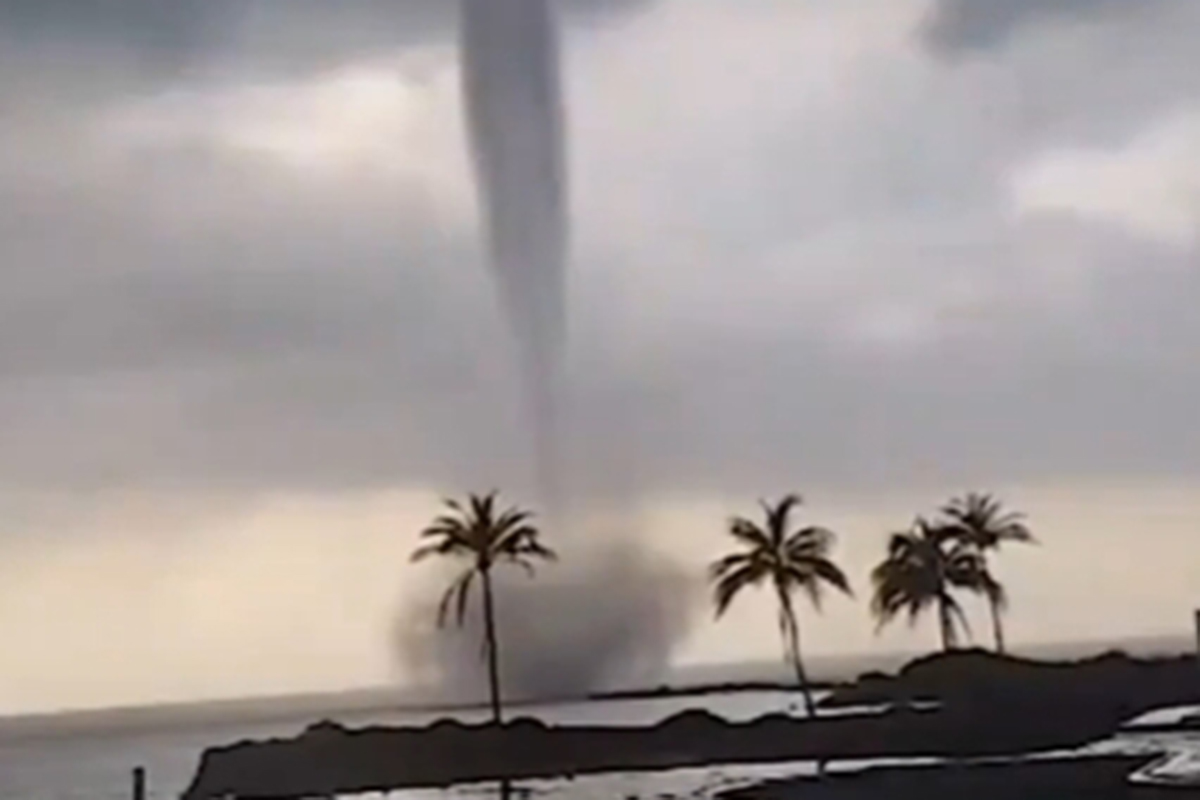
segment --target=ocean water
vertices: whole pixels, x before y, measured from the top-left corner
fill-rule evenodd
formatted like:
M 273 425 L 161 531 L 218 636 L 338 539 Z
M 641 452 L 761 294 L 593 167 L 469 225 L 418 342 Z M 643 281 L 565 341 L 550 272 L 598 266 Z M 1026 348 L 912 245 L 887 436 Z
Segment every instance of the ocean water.
M 66 734 L 0 742 L 0 800 L 127 800 L 131 795 L 131 771 L 138 764 L 148 769 L 150 799 L 178 798 L 191 778 L 204 747 L 246 739 L 296 734 L 314 720 L 307 717 L 265 725 L 234 724 L 185 729 L 165 728 L 151 732 L 95 731 L 85 735 Z M 520 781 L 512 787 L 512 798 L 599 800 L 638 798 L 706 800 L 720 791 L 769 779 L 816 774 L 816 763 L 808 761 L 750 765 L 722 765 L 652 772 L 607 773 L 567 779 Z M 519 714 L 559 723 L 646 725 L 688 708 L 704 708 L 737 722 L 780 711 L 803 717 L 802 703 L 797 693 L 742 692 L 698 697 L 641 699 L 522 707 Z M 1200 733 L 1138 733 L 1136 723 L 1113 738 L 1070 753 L 1043 754 L 1048 757 L 1076 757 L 1107 753 L 1166 754 L 1155 775 L 1175 779 L 1200 779 Z M 339 798 L 343 800 L 460 800 L 501 796 L 501 788 L 492 783 L 433 790 L 412 790 Z M 377 723 L 422 724 L 441 714 L 356 714 L 332 717 L 351 727 Z M 880 759 L 833 762 L 826 767 L 832 771 L 850 771 L 872 766 L 929 763 L 938 759 Z M 1159 725 L 1182 716 L 1182 711 L 1165 710 L 1145 717 L 1144 722 Z M 453 714 L 466 721 L 481 719 L 484 711 Z
M 238 724 L 132 732 L 118 730 L 9 739 L 0 743 L 0 800 L 127 800 L 131 795 L 131 771 L 138 765 L 147 768 L 150 798 L 161 800 L 178 797 L 190 781 L 204 747 L 248 739 L 296 735 L 315 719 L 306 717 L 264 725 Z M 783 712 L 803 717 L 802 699 L 796 692 L 740 692 L 694 697 L 602 701 L 572 704 L 532 705 L 512 710 L 514 715 L 536 717 L 548 722 L 566 724 L 649 725 L 685 709 L 702 708 L 733 721 L 746 721 L 765 714 Z M 624 798 L 634 795 L 645 797 L 705 797 L 736 783 L 808 772 L 816 765 L 801 763 L 762 766 L 706 768 L 653 773 L 629 773 L 584 777 L 569 781 L 521 782 L 518 797 L 527 792 L 535 796 Z M 437 717 L 451 716 L 468 722 L 484 719 L 485 710 L 446 714 L 372 714 L 332 715 L 333 719 L 353 728 L 374 724 L 424 724 Z M 396 792 L 392 797 L 441 798 L 462 796 L 475 797 L 495 791 L 493 786 L 465 786 L 450 790 Z
M 179 797 L 192 776 L 205 747 L 243 740 L 295 735 L 319 718 L 332 719 L 353 728 L 376 724 L 423 724 L 448 715 L 467 722 L 485 719 L 485 710 L 449 713 L 403 713 L 304 714 L 268 724 L 234 723 L 184 727 L 161 726 L 153 730 L 92 729 L 86 734 L 63 732 L 24 738 L 10 734 L 0 736 L 0 800 L 125 800 L 131 796 L 131 772 L 137 765 L 147 768 L 150 799 L 167 800 Z M 630 798 L 710 798 L 718 791 L 767 779 L 812 774 L 817 770 L 813 761 L 759 765 L 725 765 L 668 771 L 602 774 L 571 779 L 520 782 L 513 797 L 625 799 Z M 738 692 L 703 696 L 535 705 L 516 707 L 509 713 L 561 724 L 648 725 L 687 709 L 706 709 L 731 721 L 746 721 L 772 712 L 803 716 L 802 698 L 795 692 Z M 1132 729 L 1111 740 L 1097 744 L 1084 753 L 1168 753 L 1163 770 L 1193 771 L 1200 780 L 1200 734 L 1138 733 Z M 390 799 L 419 798 L 450 800 L 496 795 L 495 785 L 391 793 Z M 912 762 L 888 761 L 836 762 L 827 766 L 833 771 L 858 769 L 876 764 Z M 1159 725 L 1181 716 L 1181 711 L 1165 710 L 1145 718 L 1145 723 Z M 1133 652 L 1169 652 L 1172 648 L 1128 647 Z M 828 674 L 853 674 L 849 667 Z M 702 677 L 708 679 L 730 678 L 723 674 Z

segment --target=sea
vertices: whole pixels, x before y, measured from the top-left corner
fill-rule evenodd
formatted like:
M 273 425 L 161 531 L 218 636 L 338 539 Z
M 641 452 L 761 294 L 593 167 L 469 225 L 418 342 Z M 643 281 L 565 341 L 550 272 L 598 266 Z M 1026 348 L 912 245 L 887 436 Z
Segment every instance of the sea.
M 27 737 L 13 736 L 0 744 L 0 797 L 4 800 L 130 800 L 133 768 L 141 766 L 147 772 L 150 799 L 159 800 L 178 799 L 192 777 L 205 746 L 297 734 L 314 721 L 311 716 L 265 723 L 237 723 L 135 730 L 42 731 Z M 551 723 L 632 726 L 652 724 L 685 709 L 704 708 L 732 721 L 744 721 L 779 711 L 803 716 L 802 699 L 793 692 L 750 691 L 688 697 L 656 698 L 525 705 L 512 710 L 513 715 L 534 717 Z M 540 796 L 625 798 L 631 796 L 708 796 L 734 779 L 791 774 L 804 766 L 792 767 L 723 768 L 599 776 L 568 781 L 540 781 L 519 785 L 520 790 Z M 452 712 L 360 712 L 324 715 L 350 727 L 384 724 L 421 725 L 443 717 L 482 722 L 487 712 L 482 709 L 465 709 Z M 473 796 L 493 790 L 488 786 L 469 786 L 447 791 L 393 793 L 396 798 Z
M 450 711 L 357 709 L 340 713 L 316 713 L 312 705 L 296 709 L 293 717 L 274 708 L 269 721 L 256 721 L 242 708 L 231 707 L 226 720 L 218 704 L 205 715 L 120 716 L 86 715 L 36 720 L 36 724 L 0 724 L 0 800 L 129 800 L 132 796 L 132 772 L 137 766 L 146 769 L 149 799 L 172 800 L 179 798 L 192 778 L 204 748 L 245 740 L 297 735 L 318 719 L 330 719 L 352 728 L 377 724 L 420 725 L 448 716 L 465 721 L 483 721 L 487 711 L 476 707 Z M 658 800 L 711 798 L 721 791 L 767 779 L 816 774 L 815 761 L 747 765 L 722 765 L 654 772 L 609 773 L 558 780 L 524 781 L 514 787 L 516 797 L 602 799 L 654 798 Z M 804 715 L 802 697 L 796 692 L 759 690 L 680 696 L 524 704 L 511 710 L 511 715 L 534 717 L 549 723 L 636 726 L 652 724 L 687 709 L 704 709 L 732 721 L 747 721 L 769 713 Z M 398 791 L 385 796 L 392 800 L 423 798 L 443 800 L 497 796 L 499 791 L 495 785 L 467 785 L 447 789 Z M 831 766 L 835 771 L 859 769 L 876 764 L 922 761 L 922 760 L 837 762 Z M 1200 741 L 1184 736 L 1175 744 L 1200 758 Z

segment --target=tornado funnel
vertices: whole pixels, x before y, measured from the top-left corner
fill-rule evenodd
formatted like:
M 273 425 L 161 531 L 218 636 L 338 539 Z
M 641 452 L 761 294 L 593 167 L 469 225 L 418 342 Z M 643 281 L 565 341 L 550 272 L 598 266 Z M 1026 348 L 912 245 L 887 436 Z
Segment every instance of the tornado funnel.
M 559 79 L 557 27 L 547 0 L 461 0 L 461 58 L 466 114 L 491 263 L 500 297 L 518 348 L 539 500 L 550 509 L 560 501 L 558 433 L 561 357 L 565 334 L 565 265 L 567 254 L 562 100 Z

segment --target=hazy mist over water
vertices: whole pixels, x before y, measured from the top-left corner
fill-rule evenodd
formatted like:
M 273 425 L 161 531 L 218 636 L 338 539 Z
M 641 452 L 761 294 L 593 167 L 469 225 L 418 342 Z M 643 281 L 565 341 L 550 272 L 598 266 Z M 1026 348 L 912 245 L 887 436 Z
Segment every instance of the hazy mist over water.
M 0 717 L 0 738 L 10 740 L 79 734 L 87 736 L 124 731 L 132 735 L 172 729 L 204 729 L 232 724 L 308 724 L 318 717 L 352 720 L 378 719 L 380 714 L 395 714 L 411 722 L 446 714 L 461 714 L 463 705 L 477 704 L 477 713 L 486 715 L 485 694 L 478 686 L 478 675 L 458 675 L 462 683 L 445 684 L 441 680 L 404 687 L 384 686 L 326 693 L 254 697 L 58 713 Z M 655 682 L 645 682 L 635 673 L 606 680 L 594 680 L 582 690 L 644 689 L 662 685 L 684 687 L 746 682 L 791 683 L 793 671 L 781 658 L 767 661 L 677 667 L 656 674 Z M 1063 643 L 1016 648 L 1016 655 L 1033 658 L 1068 659 L 1088 657 L 1114 650 L 1145 657 L 1195 652 L 1197 645 L 1193 638 L 1178 636 Z M 912 650 L 849 656 L 818 656 L 808 660 L 812 679 L 818 682 L 841 682 L 871 671 L 894 672 L 925 652 Z M 515 710 L 540 707 L 540 698 L 570 696 L 581 697 L 578 686 L 538 686 L 517 682 L 511 695 Z M 708 703 L 707 699 L 682 696 L 662 699 L 669 706 Z M 654 708 L 660 700 L 633 703 L 632 707 Z
M 501 670 L 508 694 L 518 696 L 579 696 L 589 691 L 615 685 L 654 685 L 668 676 L 672 653 L 680 644 L 691 626 L 695 604 L 703 597 L 699 580 L 687 575 L 662 557 L 646 551 L 633 540 L 614 539 L 607 543 L 588 543 L 565 550 L 576 558 L 545 570 L 535 583 L 519 571 L 496 573 L 495 582 L 501 640 Z M 397 640 L 400 658 L 418 680 L 425 679 L 453 697 L 481 699 L 485 675 L 480 650 L 482 627 L 476 614 L 460 629 L 440 630 L 434 625 L 436 602 L 414 604 L 400 620 Z

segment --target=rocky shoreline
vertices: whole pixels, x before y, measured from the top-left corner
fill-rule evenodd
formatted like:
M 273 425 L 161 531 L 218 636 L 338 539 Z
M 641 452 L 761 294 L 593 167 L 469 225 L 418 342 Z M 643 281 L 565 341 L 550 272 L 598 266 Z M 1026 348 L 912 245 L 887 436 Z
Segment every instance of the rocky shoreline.
M 349 729 L 323 722 L 292 739 L 240 743 L 206 750 L 184 800 L 207 800 L 220 797 L 293 798 L 445 785 L 482 780 L 541 778 L 611 771 L 652 770 L 726 763 L 915 756 L 966 757 L 1019 754 L 1080 746 L 1112 734 L 1124 720 L 1158 707 L 1200 702 L 1200 668 L 1192 657 L 1140 660 L 1117 654 L 1070 663 L 1033 662 L 974 651 L 935 656 L 911 663 L 894 676 L 870 675 L 834 691 L 824 705 L 840 712 L 808 721 L 776 714 L 738 725 L 703 712 L 688 711 L 653 726 L 636 728 L 550 726 L 528 719 L 515 720 L 502 728 L 441 721 L 425 727 Z M 890 710 L 847 714 L 852 707 L 890 705 Z

